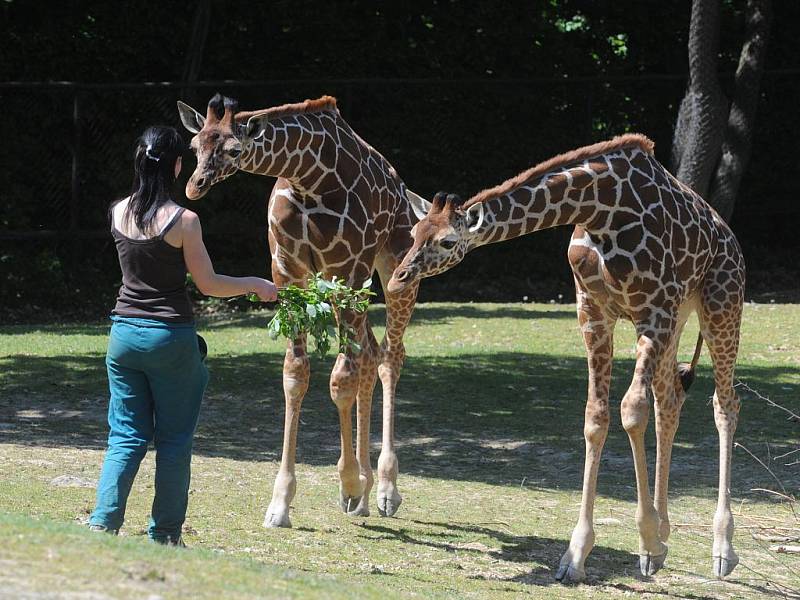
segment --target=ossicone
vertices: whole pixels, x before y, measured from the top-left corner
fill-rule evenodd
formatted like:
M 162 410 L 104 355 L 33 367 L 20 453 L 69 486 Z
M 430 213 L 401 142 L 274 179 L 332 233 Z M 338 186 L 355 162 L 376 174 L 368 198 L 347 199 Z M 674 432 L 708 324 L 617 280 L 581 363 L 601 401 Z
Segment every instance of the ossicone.
M 235 114 L 238 110 L 238 100 L 228 97 L 223 97 L 225 113 L 230 112 Z
M 446 202 L 454 208 L 460 208 L 464 202 L 460 196 L 453 193 L 447 194 Z
M 206 121 L 215 121 L 221 119 L 225 110 L 225 105 L 224 98 L 218 91 L 209 101 L 207 107 L 207 112 Z
M 221 120 L 222 120 L 223 124 L 231 126 L 233 125 L 235 115 L 238 110 L 238 101 L 232 98 L 227 97 L 223 97 L 224 110 L 224 114 Z
M 439 212 L 443 210 L 447 202 L 447 193 L 442 191 L 438 191 L 435 195 L 432 201 L 432 207 L 431 212 Z

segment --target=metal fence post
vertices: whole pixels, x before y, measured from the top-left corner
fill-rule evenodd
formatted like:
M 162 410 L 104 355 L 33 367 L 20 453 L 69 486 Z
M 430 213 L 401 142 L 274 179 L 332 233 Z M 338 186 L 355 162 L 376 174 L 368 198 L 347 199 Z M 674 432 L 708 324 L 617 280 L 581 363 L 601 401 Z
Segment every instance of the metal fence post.
M 82 144 L 82 129 L 80 120 L 81 116 L 80 109 L 80 92 L 76 89 L 73 102 L 73 137 L 71 185 L 70 221 L 70 229 L 74 231 L 78 229 L 79 225 L 80 190 L 81 160 L 83 151 Z

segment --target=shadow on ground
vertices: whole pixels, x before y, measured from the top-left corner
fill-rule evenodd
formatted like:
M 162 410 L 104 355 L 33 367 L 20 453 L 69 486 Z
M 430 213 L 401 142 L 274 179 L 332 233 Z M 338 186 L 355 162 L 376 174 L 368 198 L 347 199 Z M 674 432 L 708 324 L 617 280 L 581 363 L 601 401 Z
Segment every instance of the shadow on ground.
M 401 473 L 529 487 L 580 489 L 583 460 L 583 412 L 586 390 L 585 358 L 538 354 L 502 353 L 409 357 L 399 387 L 396 427 Z M 37 356 L 17 355 L 1 359 L 0 442 L 37 446 L 103 448 L 105 444 L 106 378 L 102 355 Z M 211 356 L 208 362 L 212 377 L 203 407 L 196 445 L 197 454 L 245 460 L 278 460 L 283 424 L 282 356 L 276 352 L 233 356 Z M 702 370 L 684 408 L 673 457 L 671 488 L 673 492 L 713 495 L 717 476 L 717 435 L 708 398 L 713 392 L 710 369 Z M 327 393 L 331 359 L 324 361 L 312 360 L 312 385 L 302 409 L 297 461 L 334 467 L 339 453 L 338 417 Z M 600 493 L 632 500 L 633 470 L 627 436 L 619 424 L 618 406 L 633 367 L 632 360 L 616 360 L 612 398 L 612 425 L 601 466 Z M 798 426 L 745 391 L 737 440 L 761 456 L 768 442 L 773 456 L 792 449 L 798 438 Z M 785 367 L 759 368 L 743 365 L 736 374 L 758 391 L 788 406 L 797 398 L 797 387 L 776 383 L 781 375 L 800 375 L 800 369 Z M 734 455 L 734 489 L 740 493 L 770 483 L 768 474 L 748 455 L 737 449 Z M 373 461 L 379 442 L 381 410 L 379 400 L 372 405 Z M 791 490 L 799 488 L 796 471 L 777 472 Z M 648 456 L 652 463 L 654 438 L 651 427 Z
M 562 585 L 554 579 L 554 566 L 558 564 L 565 547 L 564 540 L 530 535 L 515 535 L 506 531 L 488 526 L 414 520 L 407 520 L 408 526 L 390 527 L 368 522 L 354 522 L 354 526 L 363 530 L 362 538 L 370 540 L 394 540 L 409 546 L 423 546 L 451 552 L 467 554 L 482 554 L 492 559 L 508 562 L 523 563 L 536 565 L 530 572 L 507 579 L 497 576 L 496 581 L 513 581 L 541 586 Z M 638 565 L 638 555 L 597 544 L 592 551 L 592 564 L 587 574 L 587 583 L 597 583 L 618 575 L 623 566 Z M 472 534 L 489 537 L 493 543 L 489 546 L 482 544 L 452 542 L 465 534 Z M 424 536 L 419 534 L 416 527 L 422 527 L 426 530 Z
M 490 579 L 499 582 L 514 582 L 543 587 L 554 586 L 558 591 L 558 596 L 563 597 L 567 589 L 554 579 L 554 569 L 558 565 L 565 546 L 564 540 L 533 535 L 516 535 L 502 528 L 502 523 L 473 524 L 406 519 L 399 518 L 391 527 L 364 521 L 353 521 L 352 526 L 364 530 L 360 537 L 370 540 L 394 540 L 409 546 L 415 545 L 464 554 L 481 554 L 499 561 L 533 565 L 530 571 L 511 577 L 495 576 Z M 639 572 L 639 555 L 598 544 L 592 548 L 591 558 L 586 565 L 587 577 L 585 583 L 592 585 L 606 585 L 630 594 L 641 594 L 643 590 L 621 583 L 609 583 L 613 579 L 617 579 L 620 573 L 626 571 L 640 581 L 652 581 L 651 577 L 643 577 Z M 737 580 L 737 584 L 765 597 L 779 597 L 773 588 Z M 488 545 L 477 543 L 458 543 L 451 540 L 463 538 L 464 534 L 488 537 L 492 542 Z M 715 600 L 718 595 L 691 594 L 682 589 L 679 597 L 688 600 Z M 678 597 L 665 590 L 647 589 L 647 595 L 663 595 L 667 597 Z M 485 576 L 479 575 L 472 578 L 489 579 Z M 397 527 L 398 522 L 404 526 Z

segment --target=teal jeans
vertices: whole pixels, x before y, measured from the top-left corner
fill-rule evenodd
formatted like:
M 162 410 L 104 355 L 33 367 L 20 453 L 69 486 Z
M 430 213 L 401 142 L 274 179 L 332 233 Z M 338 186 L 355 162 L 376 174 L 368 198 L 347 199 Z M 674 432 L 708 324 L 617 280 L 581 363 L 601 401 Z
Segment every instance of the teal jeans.
M 203 394 L 208 380 L 207 370 L 201 359 L 194 323 L 166 323 L 150 319 L 113 317 L 106 360 L 110 393 L 108 416 L 109 429 L 108 446 L 97 488 L 96 507 L 90 518 L 90 523 L 117 530 L 123 525 L 127 500 L 141 461 L 151 440 L 156 450 L 155 492 L 148 533 L 151 539 L 162 541 L 180 536 L 187 508 L 192 444 Z

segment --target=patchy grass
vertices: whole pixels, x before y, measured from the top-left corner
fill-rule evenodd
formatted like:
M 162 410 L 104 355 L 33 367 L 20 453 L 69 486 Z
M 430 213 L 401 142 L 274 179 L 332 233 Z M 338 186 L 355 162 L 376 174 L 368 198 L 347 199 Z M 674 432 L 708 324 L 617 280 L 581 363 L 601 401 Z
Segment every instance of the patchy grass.
M 788 504 L 753 488 L 778 488 L 771 476 L 742 450 L 735 450 L 732 489 L 741 564 L 726 582 L 711 580 L 710 526 L 716 500 L 717 436 L 708 399 L 714 389 L 707 354 L 685 406 L 673 456 L 670 497 L 673 530 L 667 567 L 650 580 L 638 575 L 633 468 L 627 436 L 614 418 L 601 465 L 596 514 L 597 545 L 587 562 L 589 583 L 566 591 L 553 581 L 553 570 L 566 546 L 578 512 L 583 456 L 582 418 L 586 391 L 585 357 L 572 307 L 557 305 L 436 304 L 419 306 L 406 339 L 408 358 L 398 391 L 397 432 L 404 503 L 396 518 L 349 518 L 337 509 L 338 419 L 326 392 L 331 360 L 312 359 L 312 387 L 304 403 L 298 453 L 298 493 L 293 504 L 292 530 L 265 530 L 260 527 L 278 464 L 282 431 L 282 345 L 266 337 L 267 312 L 202 322 L 200 329 L 209 344 L 211 380 L 198 429 L 186 538 L 190 552 L 150 546 L 143 537 L 152 496 L 153 456 L 146 457 L 131 496 L 124 536 L 116 539 L 87 532 L 71 522 L 84 521 L 93 505 L 93 489 L 104 451 L 106 395 L 104 363 L 107 323 L 1 327 L 0 335 L 0 584 L 20 597 L 57 590 L 101 597 L 173 597 L 396 596 L 497 598 L 620 597 L 636 593 L 687 598 L 784 597 L 800 587 L 800 566 L 794 557 L 773 553 L 750 533 L 800 528 Z M 797 410 L 800 381 L 800 306 L 747 305 L 737 377 L 775 401 Z M 798 466 L 784 466 L 790 459 L 770 460 L 800 444 L 798 425 L 745 392 L 737 441 L 769 463 L 789 494 L 800 490 Z M 612 401 L 616 409 L 630 379 L 633 354 L 632 328 L 619 324 Z M 373 418 L 374 458 L 379 447 L 380 402 L 376 402 Z M 681 354 L 690 357 L 697 325 L 689 323 Z M 380 336 L 383 314 L 379 307 L 370 314 Z M 648 437 L 652 476 L 654 433 Z
M 61 594 L 79 598 L 179 598 L 251 598 L 256 594 L 266 597 L 327 598 L 345 594 L 347 586 L 333 577 L 272 566 L 252 558 L 227 556 L 224 552 L 205 549 L 194 549 L 190 552 L 159 546 L 131 537 L 116 538 L 106 535 L 90 533 L 78 526 L 14 514 L 0 514 L 0 523 L 6 543 L 1 551 L 3 598 L 54 598 Z M 360 592 L 364 598 L 380 598 L 381 593 L 366 583 Z

